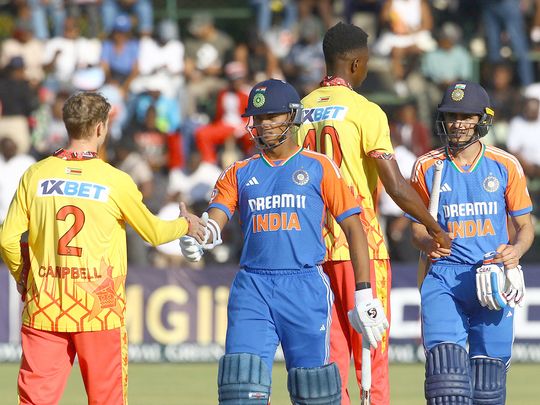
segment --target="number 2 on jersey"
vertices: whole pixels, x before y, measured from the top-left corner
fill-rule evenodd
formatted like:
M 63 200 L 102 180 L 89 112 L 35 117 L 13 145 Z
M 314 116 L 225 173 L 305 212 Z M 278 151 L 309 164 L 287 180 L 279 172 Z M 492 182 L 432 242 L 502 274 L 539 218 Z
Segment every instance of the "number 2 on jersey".
M 69 244 L 72 240 L 81 230 L 85 222 L 85 217 L 84 213 L 79 207 L 68 205 L 59 209 L 56 215 L 57 220 L 65 221 L 70 214 L 74 217 L 74 221 L 72 225 L 64 235 L 58 240 L 57 251 L 59 255 L 80 257 L 82 254 L 82 248 L 78 247 L 69 246 Z
M 328 125 L 323 127 L 322 127 L 319 134 L 317 134 L 316 129 L 312 128 L 307 132 L 303 147 L 307 149 L 313 150 L 331 157 L 338 167 L 341 167 L 343 156 L 339 139 L 339 134 L 333 126 Z M 331 150 L 327 149 L 328 138 L 330 138 Z

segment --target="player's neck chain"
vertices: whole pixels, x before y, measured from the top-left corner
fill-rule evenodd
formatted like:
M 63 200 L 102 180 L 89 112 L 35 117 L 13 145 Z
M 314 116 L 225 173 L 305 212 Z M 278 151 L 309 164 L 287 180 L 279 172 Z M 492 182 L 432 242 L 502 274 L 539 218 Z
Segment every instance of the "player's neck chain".
M 334 76 L 325 76 L 321 82 L 320 81 L 320 86 L 322 87 L 335 86 L 343 86 L 347 87 L 352 90 L 352 87 L 349 82 L 340 77 Z
M 78 152 L 67 150 L 61 148 L 53 153 L 53 156 L 60 158 L 64 160 L 86 160 L 95 158 L 99 157 L 97 153 L 92 151 L 86 151 Z

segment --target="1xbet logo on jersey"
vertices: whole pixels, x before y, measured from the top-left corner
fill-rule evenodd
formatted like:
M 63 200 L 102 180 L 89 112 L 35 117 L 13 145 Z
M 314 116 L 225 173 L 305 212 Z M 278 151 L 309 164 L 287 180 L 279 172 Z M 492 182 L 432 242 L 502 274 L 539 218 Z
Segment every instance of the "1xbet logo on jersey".
M 47 197 L 50 196 L 63 196 L 87 199 L 103 202 L 108 201 L 110 188 L 96 183 L 59 179 L 45 179 L 38 182 L 37 196 Z
M 302 122 L 318 122 L 330 119 L 339 121 L 343 121 L 345 118 L 349 107 L 343 106 L 327 106 L 325 107 L 308 108 L 303 110 L 303 117 Z

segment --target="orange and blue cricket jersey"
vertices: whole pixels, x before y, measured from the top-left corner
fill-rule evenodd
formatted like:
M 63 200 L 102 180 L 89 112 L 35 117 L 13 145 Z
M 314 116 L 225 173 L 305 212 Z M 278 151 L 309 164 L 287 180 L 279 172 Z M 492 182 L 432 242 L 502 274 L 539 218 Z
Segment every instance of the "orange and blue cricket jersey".
M 415 164 L 411 178 L 412 185 L 428 206 L 436 160 L 443 160 L 443 165 L 437 219 L 442 228 L 448 231 L 453 237 L 451 254 L 438 260 L 431 268 L 421 287 L 423 336 L 425 346 L 428 350 L 441 342 L 452 342 L 465 346 L 468 339 L 470 356 L 489 356 L 509 362 L 513 337 L 513 309 L 508 307 L 501 311 L 494 311 L 481 307 L 476 297 L 476 268 L 481 265 L 484 253 L 498 249 L 499 245 L 509 243 L 507 216 L 520 216 L 532 212 L 532 204 L 527 188 L 526 180 L 522 167 L 514 156 L 493 146 L 482 145 L 482 151 L 469 167 L 460 167 L 443 148 L 432 151 L 420 157 Z
M 230 217 L 238 210 L 244 242 L 240 263 L 241 271 L 237 273 L 230 292 L 226 346 L 226 353 L 246 352 L 261 356 L 271 370 L 276 346 L 281 342 L 288 367 L 316 367 L 328 363 L 329 330 L 333 298 L 328 279 L 319 265 L 323 262 L 326 250 L 323 237 L 323 230 L 327 208 L 339 223 L 346 218 L 360 213 L 360 208 L 344 181 L 338 168 L 327 156 L 299 148 L 292 156 L 282 161 L 272 161 L 263 153 L 235 163 L 225 170 L 217 181 L 209 207 L 221 209 Z

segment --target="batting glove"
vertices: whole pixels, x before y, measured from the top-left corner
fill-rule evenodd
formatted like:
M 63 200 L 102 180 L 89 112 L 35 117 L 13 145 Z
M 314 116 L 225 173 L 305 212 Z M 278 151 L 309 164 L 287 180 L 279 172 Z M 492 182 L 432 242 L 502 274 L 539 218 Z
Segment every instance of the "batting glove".
M 494 264 L 485 264 L 476 270 L 476 287 L 477 297 L 481 305 L 491 310 L 500 310 L 507 306 L 507 302 L 503 293 L 504 289 L 505 279 L 504 271 L 501 266 Z
M 352 326 L 358 333 L 362 333 L 363 338 L 367 338 L 370 344 L 373 348 L 377 348 L 378 342 L 382 340 L 385 331 L 389 326 L 388 322 L 381 303 L 379 299 L 372 297 L 371 289 L 355 290 L 355 308 L 348 312 L 348 317 Z
M 517 304 L 517 305 L 522 306 L 525 295 L 525 288 L 524 277 L 522 269 L 519 264 L 517 267 L 510 269 L 505 270 L 505 276 L 506 276 L 503 293 L 509 305 L 513 307 Z
M 201 259 L 204 253 L 202 246 L 196 241 L 196 239 L 190 236 L 182 236 L 179 241 L 182 254 L 186 259 L 192 262 L 199 262 Z

